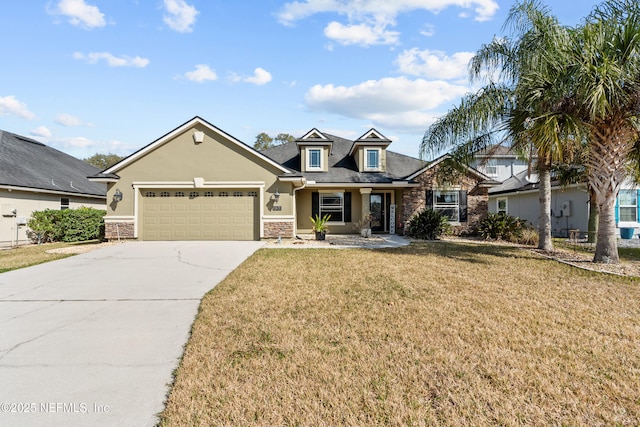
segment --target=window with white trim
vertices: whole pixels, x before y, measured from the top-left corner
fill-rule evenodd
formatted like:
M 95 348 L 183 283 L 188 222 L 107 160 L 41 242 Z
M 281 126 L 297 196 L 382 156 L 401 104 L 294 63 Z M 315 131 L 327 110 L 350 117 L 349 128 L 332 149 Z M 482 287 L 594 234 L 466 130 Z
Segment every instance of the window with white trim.
M 435 190 L 433 193 L 434 197 L 433 204 L 433 209 L 437 211 L 442 215 L 448 218 L 449 222 L 458 222 L 460 219 L 459 214 L 460 210 L 459 199 L 459 191 L 455 190 Z
M 322 149 L 316 148 L 307 148 L 307 170 L 322 170 Z
M 487 163 L 484 167 L 486 175 L 490 177 L 494 178 L 498 177 L 498 166 L 496 160 L 492 159 L 487 162 Z
M 344 222 L 344 192 L 333 192 L 331 193 L 320 193 L 319 198 L 320 218 L 329 213 L 330 217 L 329 222 Z
M 507 199 L 506 197 L 504 198 L 498 198 L 497 201 L 497 213 L 508 214 L 507 203 Z
M 60 201 L 60 210 L 65 210 L 70 208 L 70 202 L 69 198 L 61 198 Z
M 637 192 L 634 188 L 634 190 L 620 190 L 618 195 L 619 207 L 619 222 L 636 222 L 638 217 L 637 214 Z
M 365 149 L 365 170 L 376 170 L 376 171 L 380 169 L 380 149 Z

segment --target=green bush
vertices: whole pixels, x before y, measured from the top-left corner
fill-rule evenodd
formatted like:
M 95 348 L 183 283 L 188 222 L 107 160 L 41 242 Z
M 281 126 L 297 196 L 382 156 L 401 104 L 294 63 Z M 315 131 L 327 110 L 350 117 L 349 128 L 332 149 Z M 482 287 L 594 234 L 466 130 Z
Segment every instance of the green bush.
M 102 240 L 104 237 L 104 222 L 103 218 L 107 211 L 82 207 L 76 209 L 35 211 L 28 222 L 28 226 L 31 230 L 29 234 L 31 239 L 35 242 L 40 242 L 44 243 L 57 241 L 74 242 L 98 239 Z
M 511 242 L 518 242 L 523 236 L 524 231 L 528 229 L 526 220 L 522 220 L 517 217 L 510 216 L 503 213 L 489 213 L 487 217 L 481 220 L 478 225 L 478 231 L 481 237 L 488 240 L 488 239 L 505 240 Z
M 409 220 L 405 228 L 405 233 L 410 237 L 426 240 L 434 240 L 438 237 L 450 233 L 450 225 L 447 218 L 443 216 L 437 211 L 430 209 L 424 209 Z

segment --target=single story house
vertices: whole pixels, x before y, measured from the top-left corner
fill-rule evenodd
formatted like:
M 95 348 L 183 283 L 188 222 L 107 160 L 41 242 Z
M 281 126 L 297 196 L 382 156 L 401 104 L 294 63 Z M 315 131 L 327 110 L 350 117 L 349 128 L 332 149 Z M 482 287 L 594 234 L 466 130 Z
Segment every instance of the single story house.
M 356 224 L 368 215 L 372 216 L 371 227 L 374 232 L 401 233 L 405 222 L 421 209 L 429 206 L 446 214 L 459 233 L 469 232 L 488 210 L 488 188 L 496 183 L 470 166 L 459 182 L 438 187 L 435 173 L 446 156 L 430 163 L 387 150 L 392 142 L 373 128 L 353 141 L 313 129 L 295 141 L 267 149 L 260 152 L 199 117 L 194 117 L 116 164 L 88 179 L 107 184 L 107 214 L 105 221 L 107 239 L 123 238 L 147 240 L 258 240 L 264 238 L 290 238 L 299 233 L 311 232 L 310 216 L 330 214 L 329 225 L 331 233 L 354 233 Z
M 501 212 L 527 220 L 532 226 L 537 227 L 539 222 L 539 180 L 537 174 L 533 173 L 529 176 L 528 171 L 523 171 L 489 190 L 489 212 Z M 586 183 L 571 184 L 563 187 L 558 182 L 552 181 L 551 202 L 551 214 L 552 236 L 557 237 L 570 237 L 570 230 L 578 230 L 583 233 L 588 231 L 589 205 L 589 196 Z M 626 182 L 618 195 L 615 208 L 615 218 L 619 234 L 619 228 L 633 228 L 640 231 L 640 189 L 633 182 Z
M 106 190 L 104 184 L 88 181 L 87 176 L 100 172 L 97 168 L 85 162 L 30 138 L 0 130 L 0 246 L 10 246 L 29 242 L 26 223 L 33 212 L 48 209 L 64 209 L 84 206 L 104 210 L 106 206 Z

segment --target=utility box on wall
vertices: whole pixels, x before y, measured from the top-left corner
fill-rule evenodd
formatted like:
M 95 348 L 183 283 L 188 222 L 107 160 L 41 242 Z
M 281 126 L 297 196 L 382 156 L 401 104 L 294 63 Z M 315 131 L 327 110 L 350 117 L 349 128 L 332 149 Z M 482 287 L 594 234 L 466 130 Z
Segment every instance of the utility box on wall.
M 571 216 L 571 201 L 566 201 L 562 203 L 560 208 L 561 212 L 560 216 L 564 217 L 568 217 Z

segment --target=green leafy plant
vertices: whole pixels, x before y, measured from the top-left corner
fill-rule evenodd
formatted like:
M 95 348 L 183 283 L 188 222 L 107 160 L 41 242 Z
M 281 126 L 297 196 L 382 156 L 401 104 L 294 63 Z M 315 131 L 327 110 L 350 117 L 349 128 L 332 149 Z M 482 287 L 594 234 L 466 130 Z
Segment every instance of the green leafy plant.
M 103 218 L 107 211 L 82 207 L 77 209 L 57 210 L 46 210 L 33 212 L 28 224 L 30 229 L 29 236 L 34 242 L 43 243 L 58 241 L 73 242 L 100 239 L 104 239 L 104 222 Z
M 501 213 L 489 213 L 486 218 L 482 219 L 478 225 L 478 231 L 481 237 L 485 239 L 505 240 L 511 242 L 518 242 L 523 236 L 524 231 L 528 229 L 526 221 L 519 218 Z
M 434 240 L 440 236 L 448 234 L 450 232 L 451 228 L 447 218 L 436 211 L 431 209 L 424 209 L 409 220 L 405 226 L 405 234 L 418 239 L 429 240 Z
M 319 214 L 316 214 L 315 217 L 310 217 L 310 219 L 313 225 L 312 230 L 315 232 L 324 232 L 326 233 L 329 229 L 327 225 L 327 223 L 330 219 L 330 214 L 326 214 L 322 217 L 321 218 Z

